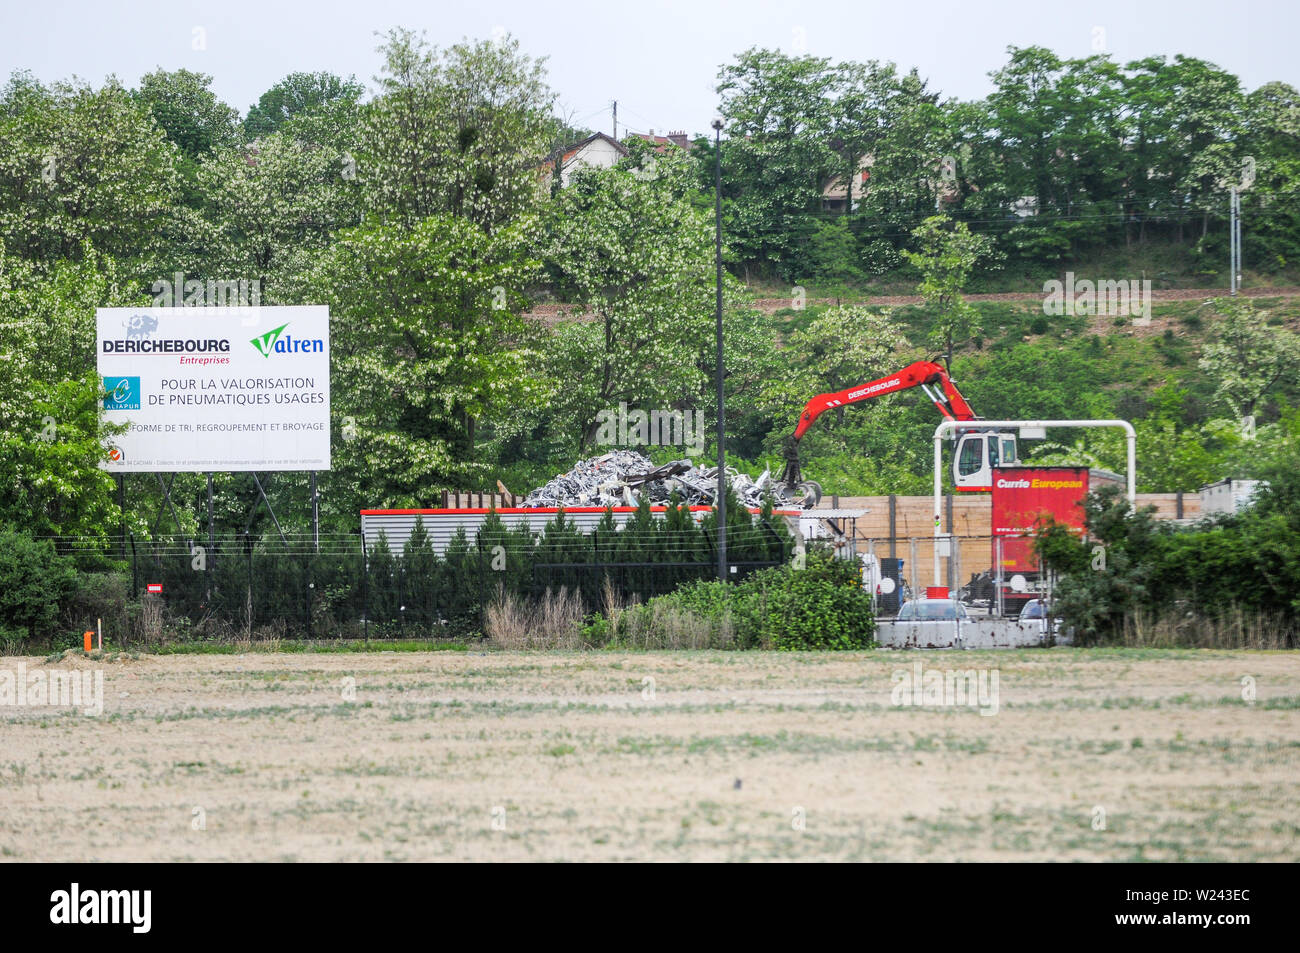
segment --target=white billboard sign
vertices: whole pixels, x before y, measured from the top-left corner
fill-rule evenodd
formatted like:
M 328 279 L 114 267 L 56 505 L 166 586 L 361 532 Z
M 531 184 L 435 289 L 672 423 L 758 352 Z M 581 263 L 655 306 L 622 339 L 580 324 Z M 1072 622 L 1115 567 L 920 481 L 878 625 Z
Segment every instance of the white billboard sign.
M 330 361 L 328 308 L 321 306 L 105 308 L 97 309 L 97 367 L 105 388 L 104 415 L 110 422 L 128 424 L 128 431 L 114 439 L 106 469 L 115 472 L 326 470 L 330 468 Z

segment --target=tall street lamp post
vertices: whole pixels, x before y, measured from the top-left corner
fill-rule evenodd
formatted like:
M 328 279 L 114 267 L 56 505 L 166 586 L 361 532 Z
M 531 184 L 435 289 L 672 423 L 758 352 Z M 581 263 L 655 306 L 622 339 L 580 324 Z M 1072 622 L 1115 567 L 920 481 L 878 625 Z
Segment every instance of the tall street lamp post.
M 726 495 L 724 404 L 723 309 L 721 234 L 721 197 L 720 134 L 724 124 L 719 117 L 712 121 L 712 127 L 715 131 L 715 253 L 716 275 L 716 372 L 717 410 L 717 445 L 718 463 L 717 476 L 718 568 L 719 580 L 726 582 L 728 572 L 726 550 Z

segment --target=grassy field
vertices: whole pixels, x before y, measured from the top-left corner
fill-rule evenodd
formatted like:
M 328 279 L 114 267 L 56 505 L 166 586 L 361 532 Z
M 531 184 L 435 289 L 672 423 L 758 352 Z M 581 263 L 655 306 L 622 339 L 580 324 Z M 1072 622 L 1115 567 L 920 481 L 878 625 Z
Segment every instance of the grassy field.
M 0 659 L 0 671 L 79 668 L 104 672 L 104 713 L 98 717 L 47 708 L 0 706 L 0 859 L 15 861 L 100 860 L 1192 860 L 1275 861 L 1300 857 L 1300 668 L 1294 654 L 1062 649 L 988 653 L 484 653 L 470 652 L 200 655 L 128 658 Z M 891 700 L 894 673 L 911 673 L 917 661 L 928 671 L 971 667 L 999 677 L 996 715 L 967 706 L 897 706 Z M 1253 679 L 1254 701 L 1242 699 L 1245 677 Z

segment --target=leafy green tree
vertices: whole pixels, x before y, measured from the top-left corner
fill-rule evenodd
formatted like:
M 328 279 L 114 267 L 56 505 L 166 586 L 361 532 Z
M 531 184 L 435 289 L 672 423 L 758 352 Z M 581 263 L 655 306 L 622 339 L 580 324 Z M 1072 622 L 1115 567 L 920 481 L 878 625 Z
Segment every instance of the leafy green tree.
M 781 431 L 788 419 L 790 428 L 802 404 L 795 407 L 786 385 L 803 373 L 796 356 L 782 346 L 781 320 L 734 300 L 730 306 L 724 305 L 724 341 L 726 438 L 728 453 L 751 459 L 760 455 L 774 422 Z M 698 377 L 696 406 L 701 416 L 696 421 L 713 419 L 710 409 L 716 406 L 716 340 L 699 340 L 697 361 Z M 706 426 L 706 438 L 713 438 L 714 421 Z
M 1254 439 L 1248 439 L 1236 421 L 1216 420 L 1194 426 L 1182 426 L 1159 414 L 1135 422 L 1139 455 L 1138 492 L 1174 492 L 1190 490 L 1227 478 L 1242 479 L 1258 475 L 1261 460 L 1270 440 L 1277 437 L 1278 425 L 1270 424 L 1259 428 Z
M 400 571 L 402 578 L 402 589 L 407 607 L 405 619 L 410 623 L 430 627 L 436 623 L 438 607 L 436 603 L 438 560 L 430 537 L 421 517 L 417 516 L 409 537 L 404 545 L 400 562 Z
M 1266 474 L 1268 480 L 1254 505 L 1242 512 L 1181 529 L 1154 520 L 1153 508 L 1133 509 L 1114 486 L 1089 495 L 1084 505 L 1088 539 L 1080 542 L 1060 527 L 1047 526 L 1037 542 L 1046 563 L 1062 575 L 1054 594 L 1054 607 L 1082 643 L 1119 639 L 1139 626 L 1148 627 L 1163 619 L 1176 619 L 1175 635 L 1196 646 L 1196 631 L 1235 615 L 1238 632 L 1242 615 L 1281 645 L 1294 646 L 1295 623 L 1300 616 L 1300 546 L 1299 480 L 1294 465 L 1295 441 L 1291 441 L 1288 458 L 1279 457 Z M 1105 558 L 1104 572 L 1095 562 L 1098 545 Z
M 782 364 L 780 373 L 772 374 L 765 383 L 763 402 L 778 414 L 783 412 L 791 429 L 808 400 L 820 393 L 835 392 L 882 376 L 900 368 L 910 361 L 905 356 L 911 348 L 902 330 L 887 311 L 878 313 L 867 308 L 850 306 L 827 309 L 812 320 L 807 327 L 790 333 L 781 352 Z M 834 416 L 837 424 L 845 422 L 846 408 L 840 408 Z M 830 421 L 828 416 L 817 425 L 822 431 Z M 846 411 L 855 415 L 864 408 L 860 405 Z
M 75 572 L 70 561 L 57 555 L 52 543 L 47 540 L 36 540 L 26 534 L 4 526 L 0 530 L 0 630 L 20 630 L 28 639 L 53 634 L 57 621 L 60 602 L 70 593 L 75 583 Z
M 1250 93 L 1247 99 L 1244 140 L 1240 150 L 1254 162 L 1257 181 L 1243 196 L 1243 213 L 1249 224 L 1243 230 L 1243 257 L 1245 265 L 1253 270 L 1276 271 L 1300 259 L 1300 92 L 1292 85 L 1272 81 Z
M 463 526 L 456 531 L 449 543 L 441 563 L 440 591 L 445 608 L 444 613 L 454 633 L 461 634 L 480 631 L 482 600 L 490 594 L 484 577 L 487 573 L 480 552 L 472 547 Z
M 862 206 L 862 216 L 874 219 L 895 235 L 911 230 L 919 220 L 930 214 L 948 197 L 952 186 L 945 181 L 944 160 L 953 159 L 955 149 L 948 119 L 937 97 L 914 69 L 899 77 L 890 63 L 874 80 L 880 109 L 886 118 L 875 139 L 871 152 L 873 160 Z
M 255 146 L 223 149 L 203 161 L 197 177 L 206 202 L 201 218 L 192 222 L 184 238 L 185 258 L 190 273 L 229 281 L 243 279 L 260 281 L 264 303 L 313 303 L 318 291 L 309 284 L 311 256 L 329 246 L 338 230 L 359 225 L 361 217 L 359 186 L 348 177 L 342 157 L 332 149 L 300 140 L 289 132 L 266 135 Z
M 367 598 L 369 618 L 379 625 L 379 634 L 390 636 L 395 633 L 400 614 L 401 598 L 400 586 L 401 582 L 400 568 L 393 554 L 386 534 L 381 530 L 367 557 Z
M 1253 416 L 1267 396 L 1281 387 L 1300 383 L 1300 335 L 1285 328 L 1269 326 L 1248 298 L 1227 299 L 1214 300 L 1213 306 L 1218 315 L 1210 340 L 1205 346 L 1198 366 L 1215 382 L 1215 395 L 1235 418 Z
M 87 244 L 79 261 L 58 262 L 47 278 L 23 260 L 0 253 L 0 517 L 37 534 L 64 534 L 100 537 L 118 532 L 120 518 L 112 476 L 99 467 L 107 458 L 107 445 L 118 431 L 102 423 L 102 386 L 94 370 L 94 309 L 99 306 L 126 305 L 138 300 L 123 290 L 113 261 L 98 257 Z
M 519 591 L 528 580 L 528 571 L 534 557 L 535 535 L 528 525 L 521 523 L 513 529 L 509 528 L 493 508 L 487 515 L 478 530 L 475 541 L 478 563 L 493 589 L 502 586 L 512 591 Z
M 114 258 L 127 273 L 143 277 L 162 273 L 158 266 L 163 246 L 162 228 L 173 211 L 178 192 L 178 148 L 165 137 L 146 108 L 113 79 L 96 91 L 87 85 L 60 83 L 44 89 L 21 77 L 6 88 L 7 99 L 0 103 L 0 238 L 8 252 L 47 268 L 59 259 L 77 257 L 88 239 L 98 251 Z
M 896 69 L 893 63 L 883 64 L 873 60 L 866 63 L 842 62 L 834 67 L 832 118 L 833 137 L 830 144 L 842 161 L 838 172 L 846 186 L 846 217 L 851 215 L 865 192 L 859 181 L 859 160 L 867 155 L 874 161 L 878 160 L 888 131 L 897 84 Z
M 346 79 L 325 71 L 309 72 L 296 71 L 289 74 L 266 91 L 249 110 L 243 121 L 244 134 L 251 140 L 280 131 L 292 120 L 309 113 L 321 113 L 345 104 L 355 106 L 365 91 L 364 86 L 351 75 Z
M 528 371 L 537 358 L 528 348 L 510 346 L 525 330 L 519 313 L 524 301 L 522 290 L 537 273 L 537 264 L 525 255 L 530 227 L 525 221 L 488 234 L 464 218 L 433 216 L 412 225 L 371 223 L 341 232 L 318 265 L 312 280 L 331 309 L 335 419 L 351 418 L 356 434 L 336 446 L 332 486 L 350 499 L 372 505 L 418 505 L 440 486 L 462 486 L 485 479 L 485 465 L 476 459 L 475 422 L 483 418 L 526 412 L 539 393 Z
M 812 281 L 841 293 L 851 284 L 860 282 L 864 276 L 859 264 L 857 242 L 844 217 L 829 221 L 811 220 L 800 248 L 790 256 L 790 273 L 802 281 Z
M 904 252 L 905 258 L 921 272 L 922 280 L 917 289 L 924 299 L 926 307 L 934 317 L 930 338 L 935 345 L 944 347 L 951 366 L 955 343 L 963 343 L 979 333 L 981 328 L 979 313 L 965 301 L 961 293 L 975 265 L 982 259 L 992 256 L 992 243 L 987 237 L 971 233 L 964 222 L 953 222 L 943 216 L 931 216 L 912 233 L 918 250 Z
M 701 380 L 697 358 L 705 342 L 711 340 L 715 298 L 712 227 L 706 216 L 685 198 L 690 186 L 690 166 L 679 155 L 641 155 L 644 165 L 580 170 L 556 199 L 549 221 L 547 258 L 554 280 L 574 309 L 554 331 L 547 345 L 547 374 L 557 385 L 547 413 L 577 449 L 587 449 L 597 438 L 602 410 L 617 413 L 620 401 L 640 409 L 668 408 L 694 397 Z
M 831 147 L 834 120 L 830 105 L 836 77 L 829 60 L 808 56 L 792 57 L 776 51 L 750 48 L 719 71 L 717 91 L 728 138 L 723 148 L 724 179 L 729 215 L 728 232 L 743 261 L 777 269 L 790 278 L 782 263 L 796 253 L 801 220 L 819 207 L 822 183 L 842 165 Z
M 555 96 L 546 84 L 544 62 L 521 54 L 517 39 L 456 44 L 441 53 L 412 31 L 391 30 L 380 49 L 385 61 L 377 96 L 364 111 L 357 171 L 370 210 L 412 221 L 440 213 L 466 219 L 491 229 L 533 208 L 539 197 L 539 168 L 548 151 L 554 129 L 550 111 Z
M 1179 54 L 1164 67 L 1165 81 L 1173 84 L 1174 91 L 1169 108 L 1175 117 L 1173 147 L 1180 151 L 1175 161 L 1175 185 L 1187 199 L 1187 209 L 1201 216 L 1201 239 L 1206 237 L 1211 216 L 1221 215 L 1226 208 L 1226 182 L 1239 180 L 1241 157 L 1235 145 L 1240 133 L 1245 104 L 1238 78 L 1208 62 Z
M 591 538 L 584 534 L 571 518 L 567 518 L 562 506 L 544 527 L 534 552 L 535 564 L 545 565 L 583 564 L 591 561 Z M 582 569 L 545 570 L 545 577 L 550 580 L 553 588 L 566 587 L 572 591 L 592 582 Z
M 1152 223 L 1167 217 L 1177 218 L 1180 236 L 1182 228 L 1182 199 L 1177 193 L 1177 184 L 1185 158 L 1181 153 L 1175 126 L 1177 119 L 1172 107 L 1176 91 L 1172 75 L 1166 70 L 1164 57 L 1151 57 L 1126 64 L 1123 84 L 1126 110 L 1129 117 L 1130 148 L 1126 150 L 1123 162 L 1125 176 L 1126 234 L 1129 240 L 1147 241 Z M 1134 237 L 1132 229 L 1134 223 L 1138 227 Z
M 154 122 L 180 151 L 176 164 L 181 202 L 188 209 L 198 208 L 203 202 L 204 194 L 196 180 L 200 161 L 220 149 L 231 149 L 239 139 L 238 112 L 220 101 L 210 88 L 212 76 L 183 69 L 171 72 L 159 69 L 142 77 L 140 87 L 132 93 L 133 98 L 146 109 Z
M 1050 260 L 1060 257 L 1115 231 L 1114 208 L 1130 170 L 1125 165 L 1124 142 L 1130 138 L 1130 103 L 1126 98 L 1123 72 L 1104 55 L 1065 61 L 1044 47 L 1011 48 L 1008 64 L 991 74 L 995 88 L 986 101 L 988 116 L 983 131 L 989 141 L 974 165 L 980 171 L 981 209 L 1012 208 L 1028 199 L 1033 216 L 1016 223 L 1007 233 L 1006 244 L 1020 256 Z
M 167 136 L 189 159 L 196 160 L 217 149 L 233 146 L 238 138 L 238 112 L 221 102 L 210 88 L 212 76 L 183 69 L 170 72 L 160 69 L 142 76 L 139 89 L 134 92 L 135 98 L 145 106 L 154 120 Z

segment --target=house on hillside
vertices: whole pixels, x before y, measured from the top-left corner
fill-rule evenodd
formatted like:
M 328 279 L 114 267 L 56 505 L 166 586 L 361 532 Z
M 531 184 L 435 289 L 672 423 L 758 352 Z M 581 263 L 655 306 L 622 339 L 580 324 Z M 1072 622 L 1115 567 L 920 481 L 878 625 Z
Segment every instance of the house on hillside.
M 561 187 L 567 186 L 574 171 L 584 167 L 610 168 L 629 154 L 628 149 L 609 135 L 598 132 L 577 143 L 557 150 L 547 157 L 539 170 L 539 190 L 544 194 L 550 194 L 553 179 L 558 165 Z
M 693 144 L 688 138 L 684 131 L 674 131 L 665 136 L 657 136 L 652 128 L 647 134 L 633 133 L 628 136 L 629 139 L 640 139 L 653 145 L 656 152 L 663 153 L 672 148 L 678 148 L 689 151 L 693 148 Z
M 848 197 L 848 192 L 843 175 L 835 175 L 825 182 L 822 189 L 821 208 L 827 212 L 844 212 Z M 853 181 L 853 207 L 856 208 L 861 197 L 865 194 L 870 176 L 870 170 L 875 158 L 868 154 L 859 158 L 858 169 Z

